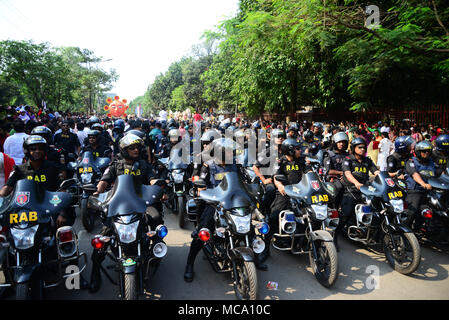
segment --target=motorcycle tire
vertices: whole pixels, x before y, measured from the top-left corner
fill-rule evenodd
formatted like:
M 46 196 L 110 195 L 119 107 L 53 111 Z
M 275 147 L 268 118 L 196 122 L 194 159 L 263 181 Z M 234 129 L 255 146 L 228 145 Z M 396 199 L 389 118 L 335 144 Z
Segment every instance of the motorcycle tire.
M 315 264 L 314 254 L 312 249 L 310 246 L 309 256 L 309 260 L 316 278 L 321 285 L 329 289 L 336 281 L 338 277 L 338 262 L 337 251 L 333 242 L 319 241 L 319 240 L 315 242 L 315 247 L 318 255 L 317 259 L 321 262 L 319 265 Z M 320 261 L 325 257 L 325 261 Z
M 135 273 L 131 273 L 127 274 L 124 274 L 124 300 L 136 300 L 138 299 L 136 283 L 136 277 Z
M 88 199 L 82 199 L 80 205 L 80 214 L 82 218 L 82 223 L 84 227 L 87 232 L 91 232 L 94 228 L 95 224 L 95 217 L 93 213 L 89 212 L 87 205 Z
M 238 261 L 235 261 L 235 266 L 237 270 L 237 277 L 234 281 L 234 289 L 236 296 L 238 300 L 256 300 L 257 292 L 257 275 L 255 266 L 254 262 L 249 262 L 242 260 Z
M 408 266 L 404 266 L 401 262 L 396 259 L 394 254 L 391 249 L 392 249 L 389 245 L 392 235 L 388 233 L 384 235 L 383 242 L 383 246 L 384 252 L 388 262 L 394 270 L 400 273 L 405 275 L 413 273 L 418 267 L 421 261 L 421 249 L 418 241 L 416 237 L 413 233 L 406 233 L 395 235 L 393 236 L 397 236 L 395 240 L 396 245 L 400 244 L 401 246 L 407 245 L 410 249 L 412 253 L 412 260 Z M 397 241 L 400 239 L 400 243 Z
M 24 282 L 26 283 L 19 283 L 16 287 L 16 300 L 30 300 L 30 283 L 28 282 Z
M 182 197 L 178 197 L 177 202 L 178 216 L 179 226 L 181 229 L 185 229 L 186 225 L 186 221 L 185 206 L 184 198 Z

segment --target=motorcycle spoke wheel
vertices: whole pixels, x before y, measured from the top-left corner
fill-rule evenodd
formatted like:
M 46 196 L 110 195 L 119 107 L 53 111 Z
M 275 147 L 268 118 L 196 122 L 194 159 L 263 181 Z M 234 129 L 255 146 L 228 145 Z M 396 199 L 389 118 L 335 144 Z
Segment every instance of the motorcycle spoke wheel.
M 403 234 L 385 234 L 383 241 L 384 252 L 389 263 L 395 270 L 403 274 L 409 274 L 413 272 L 418 268 L 421 258 L 421 252 L 419 243 L 416 237 L 413 233 L 405 233 Z M 393 244 L 393 239 L 396 246 L 396 250 Z
M 236 295 L 239 300 L 255 300 L 257 293 L 257 275 L 255 266 L 253 262 L 239 261 L 234 263 L 236 263 L 237 277 L 234 281 L 234 288 Z
M 309 253 L 309 257 L 310 263 L 314 271 L 314 275 L 321 285 L 328 288 L 332 286 L 336 281 L 338 277 L 338 261 L 337 252 L 335 246 L 332 242 L 316 241 L 315 246 L 317 254 L 317 258 L 315 262 L 313 255 L 313 250 L 311 247 Z

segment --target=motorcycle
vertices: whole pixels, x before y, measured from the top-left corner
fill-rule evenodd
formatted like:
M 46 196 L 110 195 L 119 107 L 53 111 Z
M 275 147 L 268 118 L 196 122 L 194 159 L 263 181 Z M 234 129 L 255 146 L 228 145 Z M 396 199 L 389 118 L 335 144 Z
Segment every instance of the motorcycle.
M 190 161 L 186 163 L 182 161 L 181 157 L 170 158 L 160 159 L 160 163 L 164 165 L 168 171 L 168 177 L 169 181 L 168 187 L 172 190 L 168 194 L 169 200 L 168 198 L 167 204 L 172 208 L 170 209 L 178 215 L 178 221 L 180 228 L 184 229 L 186 226 L 186 221 L 189 221 L 186 211 L 187 193 L 189 181 L 187 172 L 189 167 Z
M 261 215 L 255 206 L 254 196 L 257 192 L 258 185 L 248 185 L 243 183 L 237 172 L 229 172 L 224 175 L 222 182 L 217 187 L 200 191 L 199 196 L 195 190 L 195 195 L 200 199 L 215 208 L 215 232 L 203 227 L 198 233 L 199 239 L 205 242 L 203 251 L 215 272 L 220 273 L 230 272 L 233 278 L 236 297 L 240 300 L 255 300 L 257 295 L 257 275 L 254 260 L 254 255 L 262 252 L 266 246 L 261 237 L 269 231 L 268 224 L 264 223 L 252 224 L 252 217 L 254 213 L 260 219 Z M 195 188 L 203 188 L 207 185 L 200 179 L 193 182 Z M 192 213 L 192 206 L 188 212 Z
M 327 207 L 335 196 L 333 187 L 327 183 L 323 183 L 315 172 L 309 172 L 304 175 L 299 183 L 285 186 L 285 193 L 290 197 L 291 209 L 281 211 L 279 217 L 279 231 L 273 235 L 272 244 L 274 248 L 283 251 L 289 251 L 293 254 L 307 254 L 315 276 L 321 285 L 328 288 L 332 286 L 336 281 L 338 277 L 338 261 L 337 252 L 333 240 L 333 234 L 338 224 L 339 220 L 338 211 Z M 278 239 L 288 239 L 290 244 L 282 248 L 276 244 Z M 289 182 L 286 177 L 282 175 L 276 175 L 275 179 L 285 184 Z
M 87 232 L 91 232 L 93 230 L 95 223 L 95 213 L 92 209 L 88 208 L 88 199 L 96 190 L 96 185 L 99 181 L 104 171 L 110 163 L 111 159 L 107 157 L 101 157 L 95 158 L 91 151 L 87 151 L 82 154 L 82 159 L 76 162 L 71 162 L 67 165 L 69 169 L 75 171 L 78 179 L 76 194 L 78 198 L 78 203 L 80 210 L 80 214 L 82 218 L 82 223 Z
M 85 253 L 79 251 L 77 235 L 71 226 L 66 226 L 56 229 L 55 221 L 61 210 L 70 206 L 72 201 L 70 193 L 64 192 L 48 192 L 31 180 L 23 179 L 18 181 L 13 193 L 4 199 L 0 211 L 0 219 L 2 226 L 0 234 L 1 269 L 4 273 L 7 280 L 1 287 L 11 287 L 15 289 L 16 300 L 43 299 L 45 295 L 45 289 L 58 286 L 62 283 L 64 278 L 79 276 L 85 269 L 87 265 L 87 258 Z M 64 270 L 70 265 L 79 266 L 80 257 L 84 258 L 85 263 L 81 270 L 74 273 L 65 274 Z M 72 178 L 61 183 L 60 190 L 64 190 L 73 183 Z
M 404 224 L 408 216 L 404 211 L 404 200 L 407 192 L 402 188 L 390 177 L 388 173 L 383 171 L 378 174 L 370 185 L 361 187 L 360 189 L 362 196 L 360 203 L 355 206 L 355 215 L 350 218 L 346 231 L 349 239 L 360 242 L 369 246 L 381 244 L 387 260 L 391 267 L 400 273 L 405 274 L 412 274 L 418 267 L 421 260 L 421 251 L 419 243 L 411 229 Z
M 449 244 L 449 217 L 448 213 L 449 201 L 449 168 L 439 177 L 428 178 L 428 182 L 432 187 L 431 191 L 426 191 L 427 202 L 420 208 L 421 215 L 416 218 L 415 223 L 418 222 L 420 227 L 414 226 L 415 233 L 419 239 L 425 242 L 429 242 L 439 244 Z
M 154 274 L 157 270 L 161 260 L 167 254 L 167 246 L 163 240 L 168 232 L 167 227 L 161 224 L 153 230 L 147 226 L 151 218 L 151 214 L 155 212 L 155 207 L 160 201 L 163 191 L 159 185 L 136 185 L 132 175 L 119 175 L 110 191 L 94 196 L 89 197 L 89 205 L 100 212 L 103 224 L 110 227 L 108 235 L 96 235 L 91 242 L 93 249 L 105 254 L 114 261 L 115 270 L 118 274 L 118 283 L 113 280 L 103 266 L 99 266 L 101 270 L 112 283 L 119 286 L 120 298 L 127 300 L 137 300 L 139 294 L 144 294 L 145 285 L 148 281 L 151 268 Z

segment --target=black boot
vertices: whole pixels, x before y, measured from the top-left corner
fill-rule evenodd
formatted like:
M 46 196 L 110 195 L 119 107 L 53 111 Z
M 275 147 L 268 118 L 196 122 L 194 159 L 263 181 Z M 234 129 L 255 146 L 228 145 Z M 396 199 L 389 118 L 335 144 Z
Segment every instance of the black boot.
M 257 255 L 257 257 L 259 261 L 259 263 L 261 263 L 265 262 L 270 255 L 270 251 L 271 237 L 266 237 L 264 240 L 265 244 L 265 248 L 263 252 Z
M 340 248 L 338 243 L 338 239 L 339 235 L 336 233 L 335 232 L 333 239 L 334 244 L 337 251 L 338 252 L 340 252 Z
M 187 264 L 185 270 L 184 276 L 184 280 L 187 282 L 192 282 L 194 278 L 193 264 Z
M 98 251 L 94 250 L 91 257 L 92 263 L 92 268 L 90 281 L 89 288 L 89 293 L 93 293 L 97 292 L 100 288 L 101 284 L 101 272 L 100 268 L 101 264 L 104 259 L 104 254 L 99 253 Z
M 261 254 L 256 254 L 255 257 L 255 265 L 258 270 L 266 271 L 268 270 L 268 266 L 266 264 L 265 265 L 261 259 L 262 252 Z

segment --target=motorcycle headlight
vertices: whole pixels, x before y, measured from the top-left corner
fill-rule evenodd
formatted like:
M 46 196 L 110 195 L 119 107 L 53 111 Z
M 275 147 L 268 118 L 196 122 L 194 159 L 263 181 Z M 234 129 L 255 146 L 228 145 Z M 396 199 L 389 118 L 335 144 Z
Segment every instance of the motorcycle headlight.
M 37 232 L 39 225 L 35 225 L 35 226 L 28 228 L 25 229 L 11 228 L 10 231 L 13 238 L 16 249 L 23 250 L 30 248 L 34 246 L 34 241 L 35 235 Z
M 172 174 L 174 182 L 177 183 L 183 183 L 184 177 L 184 173 L 182 172 L 173 172 Z
M 80 177 L 81 177 L 81 180 L 83 184 L 87 184 L 91 183 L 93 175 L 93 173 L 82 173 Z
M 251 223 L 251 214 L 250 214 L 243 216 L 239 216 L 233 215 L 231 214 L 230 216 L 233 221 L 233 222 L 236 227 L 236 231 L 241 234 L 245 234 L 249 232 L 250 231 Z
M 315 218 L 318 220 L 325 220 L 328 216 L 328 205 L 326 204 L 322 205 L 311 205 L 313 212 L 314 210 Z
M 391 205 L 393 208 L 394 212 L 399 213 L 403 212 L 404 210 L 404 203 L 402 199 L 397 199 L 395 200 L 391 200 L 389 201 Z
M 140 221 L 136 221 L 136 222 L 129 224 L 114 223 L 118 234 L 119 235 L 119 239 L 121 243 L 131 243 L 136 240 L 137 229 Z

